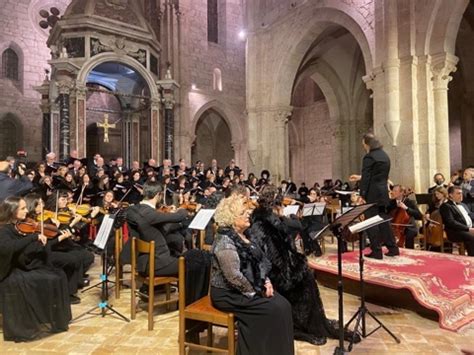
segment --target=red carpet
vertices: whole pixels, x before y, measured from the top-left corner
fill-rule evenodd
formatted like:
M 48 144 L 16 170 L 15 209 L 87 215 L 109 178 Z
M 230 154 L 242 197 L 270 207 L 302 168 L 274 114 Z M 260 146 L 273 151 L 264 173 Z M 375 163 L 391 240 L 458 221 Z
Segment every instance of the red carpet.
M 453 331 L 457 331 L 474 321 L 474 257 L 463 256 L 405 249 L 400 249 L 401 255 L 396 257 L 386 257 L 382 260 L 375 260 L 365 257 L 364 270 L 364 278 L 366 282 L 389 288 L 398 289 L 406 288 L 410 290 L 415 299 L 424 307 L 436 311 L 439 315 L 439 321 L 440 327 Z M 343 253 L 343 274 L 345 278 L 359 280 L 358 251 Z M 321 271 L 337 275 L 337 254 L 326 254 L 321 257 L 312 259 L 313 267 Z

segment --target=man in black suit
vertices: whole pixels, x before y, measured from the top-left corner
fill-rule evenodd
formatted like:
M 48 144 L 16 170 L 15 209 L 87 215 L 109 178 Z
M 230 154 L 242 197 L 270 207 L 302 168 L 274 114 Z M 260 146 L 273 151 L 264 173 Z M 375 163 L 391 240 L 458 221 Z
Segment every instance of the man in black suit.
M 372 133 L 368 133 L 363 136 L 362 144 L 367 153 L 363 158 L 362 171 L 362 175 L 350 175 L 350 181 L 360 181 L 360 196 L 368 203 L 376 203 L 377 205 L 371 208 L 366 212 L 365 217 L 369 218 L 379 214 L 382 218 L 388 218 L 386 210 L 390 201 L 388 190 L 388 180 L 390 169 L 390 159 L 383 149 L 382 145 L 376 137 Z M 389 249 L 385 256 L 394 256 L 399 255 L 399 250 L 390 226 L 388 223 L 383 223 L 366 230 L 370 240 L 371 253 L 364 255 L 371 258 L 382 259 L 383 256 L 381 247 L 382 243 Z
M 18 167 L 18 175 L 21 177 L 18 179 L 14 179 L 9 176 L 10 170 L 11 169 L 9 163 L 6 161 L 0 161 L 0 202 L 10 196 L 18 196 L 23 195 L 30 191 L 33 187 L 32 183 L 24 173 L 25 172 L 20 164 Z
M 463 197 L 462 187 L 454 185 L 448 188 L 448 192 L 449 200 L 440 206 L 440 212 L 448 239 L 453 242 L 464 242 L 466 248 L 469 256 L 474 256 L 474 230 L 473 225 L 474 213 L 470 212 L 467 206 L 462 203 Z
M 431 187 L 428 189 L 428 193 L 433 193 L 436 188 L 441 187 L 447 188 L 448 187 L 445 183 L 445 179 L 443 174 L 439 173 L 436 173 L 433 178 L 435 185 Z
M 179 209 L 174 213 L 167 213 L 157 212 L 155 207 L 160 200 L 163 192 L 162 186 L 157 182 L 146 182 L 143 188 L 143 199 L 140 203 L 128 208 L 127 213 L 127 221 L 130 228 L 130 233 L 132 237 L 137 237 L 147 242 L 155 241 L 155 276 L 177 275 L 178 271 L 178 258 L 172 256 L 169 249 L 167 241 L 160 228 L 166 223 L 180 223 L 186 219 L 187 215 L 187 211 L 183 209 Z M 140 255 L 137 261 L 137 270 L 141 273 L 147 273 L 149 255 Z M 130 243 L 127 243 L 122 254 L 122 262 L 127 263 L 130 259 Z

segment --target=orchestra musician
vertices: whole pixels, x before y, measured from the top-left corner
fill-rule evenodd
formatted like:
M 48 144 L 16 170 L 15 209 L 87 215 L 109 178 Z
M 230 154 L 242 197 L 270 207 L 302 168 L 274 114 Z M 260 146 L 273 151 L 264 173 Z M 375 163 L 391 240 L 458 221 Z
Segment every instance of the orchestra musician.
M 422 220 L 423 216 L 419 209 L 415 200 L 408 198 L 407 189 L 400 185 L 394 185 L 391 191 L 391 199 L 387 209 L 388 213 L 393 216 L 400 215 L 400 211 L 405 211 L 408 218 L 403 222 L 407 222 L 405 226 L 400 226 L 395 230 L 400 233 L 398 242 L 398 246 L 403 246 L 402 240 L 404 240 L 405 247 L 409 249 L 414 249 L 414 242 L 415 238 L 418 234 L 418 229 L 415 220 Z M 394 220 L 392 220 L 392 225 L 394 225 Z
M 366 219 L 379 214 L 382 218 L 388 218 L 386 209 L 389 203 L 389 195 L 387 186 L 390 169 L 390 159 L 383 149 L 381 142 L 371 133 L 363 135 L 362 144 L 367 154 L 363 157 L 362 171 L 362 175 L 351 175 L 349 179 L 353 182 L 360 181 L 360 196 L 368 203 L 376 203 L 376 205 L 369 209 L 365 214 Z M 371 253 L 364 256 L 377 259 L 383 259 L 382 248 L 382 242 L 389 249 L 385 256 L 394 256 L 399 255 L 399 249 L 395 242 L 393 233 L 388 223 L 382 223 L 367 230 L 370 242 Z

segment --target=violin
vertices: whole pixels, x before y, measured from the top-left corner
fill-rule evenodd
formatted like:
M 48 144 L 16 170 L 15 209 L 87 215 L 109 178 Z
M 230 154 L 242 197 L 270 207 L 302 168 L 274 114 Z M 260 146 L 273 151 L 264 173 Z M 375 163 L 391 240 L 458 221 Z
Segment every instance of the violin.
M 67 207 L 71 210 L 72 210 L 77 214 L 82 216 L 86 216 L 87 215 L 91 212 L 92 208 L 90 204 L 83 204 L 77 205 L 73 204 L 69 204 Z
M 198 208 L 198 204 L 196 202 L 192 202 L 188 201 L 183 203 L 179 206 L 179 208 L 183 208 L 189 211 L 190 212 L 196 212 Z
M 24 221 L 18 222 L 16 224 L 16 228 L 20 233 L 24 234 L 28 234 L 41 233 L 48 238 L 54 238 L 59 235 L 60 231 L 55 225 L 51 224 L 45 224 L 41 225 L 41 223 L 37 222 L 29 218 Z
M 285 196 L 282 200 L 282 205 L 286 206 L 291 205 L 297 204 L 302 206 L 303 204 L 303 203 L 294 199 L 290 197 Z
M 174 211 L 175 209 L 174 205 L 168 206 L 163 205 L 161 206 L 156 210 L 163 213 L 170 213 Z

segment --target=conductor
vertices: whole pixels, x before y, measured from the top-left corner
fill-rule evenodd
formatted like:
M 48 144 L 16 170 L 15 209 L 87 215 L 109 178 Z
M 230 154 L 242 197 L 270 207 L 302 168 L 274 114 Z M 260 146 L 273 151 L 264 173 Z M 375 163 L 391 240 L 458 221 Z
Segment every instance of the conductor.
M 369 218 L 378 214 L 383 218 L 388 218 L 386 210 L 389 203 L 388 180 L 390 169 L 390 159 L 383 149 L 383 146 L 377 138 L 371 132 L 363 135 L 362 144 L 367 154 L 364 156 L 362 166 L 362 175 L 350 175 L 349 181 L 360 181 L 360 196 L 368 203 L 377 203 L 365 213 L 365 217 Z M 381 248 L 383 243 L 388 249 L 386 256 L 394 256 L 399 255 L 399 250 L 390 226 L 388 223 L 383 223 L 366 230 L 370 241 L 371 253 L 364 256 L 376 259 L 383 259 L 382 249 Z

